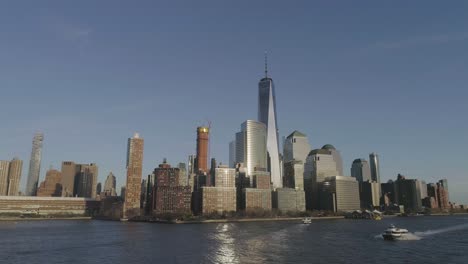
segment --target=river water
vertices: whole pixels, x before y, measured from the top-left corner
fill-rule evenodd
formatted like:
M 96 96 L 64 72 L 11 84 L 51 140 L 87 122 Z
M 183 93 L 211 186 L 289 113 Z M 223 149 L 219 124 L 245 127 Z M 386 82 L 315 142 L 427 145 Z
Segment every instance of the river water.
M 309 225 L 305 225 L 299 222 L 267 222 L 192 224 L 180 225 L 141 223 L 127 223 L 92 220 L 71 220 L 0 222 L 0 263 L 18 264 L 23 263 L 97 263 L 101 264 L 138 263 L 468 263 L 468 216 L 454 216 L 394 217 L 380 221 L 360 220 L 318 220 Z M 406 241 L 385 241 L 378 235 L 391 224 L 408 229 L 413 233 L 413 239 Z

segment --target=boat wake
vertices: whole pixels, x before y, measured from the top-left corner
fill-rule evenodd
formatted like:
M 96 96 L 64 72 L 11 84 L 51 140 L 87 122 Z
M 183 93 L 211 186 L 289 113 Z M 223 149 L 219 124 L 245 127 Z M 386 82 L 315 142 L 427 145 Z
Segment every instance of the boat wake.
M 423 238 L 419 236 L 414 233 L 406 233 L 406 234 L 398 239 L 399 240 L 406 240 L 408 241 L 419 240 Z M 376 239 L 381 239 L 383 240 L 382 234 L 380 234 L 373 237 Z
M 416 235 L 421 237 L 425 237 L 442 233 L 455 231 L 459 230 L 468 229 L 468 224 L 460 224 L 462 225 L 458 225 L 450 227 L 440 229 L 423 231 L 424 232 L 415 232 Z

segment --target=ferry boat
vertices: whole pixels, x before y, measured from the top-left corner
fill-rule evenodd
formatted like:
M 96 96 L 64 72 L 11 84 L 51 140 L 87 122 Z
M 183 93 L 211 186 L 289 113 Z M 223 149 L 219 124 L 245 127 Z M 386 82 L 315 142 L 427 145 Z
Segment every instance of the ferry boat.
M 407 229 L 398 228 L 393 225 L 389 225 L 391 226 L 387 229 L 385 231 L 382 235 L 382 237 L 386 240 L 404 240 L 408 234 L 409 233 Z
M 312 219 L 310 217 L 306 217 L 302 219 L 303 224 L 311 224 L 312 223 Z

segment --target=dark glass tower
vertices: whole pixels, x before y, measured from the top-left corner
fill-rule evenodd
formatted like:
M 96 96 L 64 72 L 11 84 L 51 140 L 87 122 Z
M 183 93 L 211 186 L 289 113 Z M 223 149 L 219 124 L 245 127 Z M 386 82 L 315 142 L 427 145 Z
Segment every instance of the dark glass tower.
M 258 110 L 258 121 L 264 123 L 267 128 L 267 141 L 268 163 L 268 169 L 271 174 L 271 180 L 275 189 L 282 187 L 282 179 L 279 152 L 279 141 L 277 121 L 275 91 L 273 81 L 272 79 L 268 77 L 266 55 L 265 57 L 265 77 L 260 80 L 259 85 Z

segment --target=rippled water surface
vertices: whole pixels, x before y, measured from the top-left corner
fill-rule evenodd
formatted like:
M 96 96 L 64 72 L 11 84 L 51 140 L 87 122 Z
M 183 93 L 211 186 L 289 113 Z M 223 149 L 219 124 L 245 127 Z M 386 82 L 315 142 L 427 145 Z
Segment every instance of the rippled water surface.
M 265 263 L 468 263 L 468 216 L 434 216 L 428 217 L 387 218 L 381 221 L 357 220 L 318 220 L 307 226 L 297 222 L 266 222 L 175 225 L 97 221 L 34 221 L 0 222 L 0 263 L 72 263 Z M 390 223 L 409 229 L 416 239 L 395 242 L 385 241 L 378 236 Z

